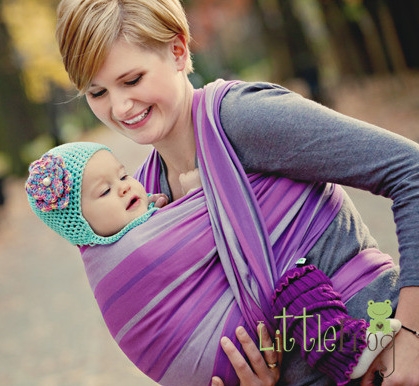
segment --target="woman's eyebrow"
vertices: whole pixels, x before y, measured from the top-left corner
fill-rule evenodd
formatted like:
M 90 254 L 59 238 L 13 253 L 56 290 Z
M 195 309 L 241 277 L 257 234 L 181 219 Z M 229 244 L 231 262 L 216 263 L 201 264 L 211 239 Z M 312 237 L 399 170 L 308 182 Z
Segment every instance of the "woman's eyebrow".
M 135 71 L 133 68 L 132 70 L 130 70 L 126 72 L 119 76 L 116 80 L 118 81 L 123 78 L 131 74 L 132 73 L 136 72 Z
M 116 81 L 118 81 L 131 74 L 132 73 L 133 73 L 137 70 L 133 69 L 128 71 L 127 71 L 122 74 L 116 78 Z M 101 87 L 98 84 L 92 83 L 89 85 L 89 89 L 91 87 Z

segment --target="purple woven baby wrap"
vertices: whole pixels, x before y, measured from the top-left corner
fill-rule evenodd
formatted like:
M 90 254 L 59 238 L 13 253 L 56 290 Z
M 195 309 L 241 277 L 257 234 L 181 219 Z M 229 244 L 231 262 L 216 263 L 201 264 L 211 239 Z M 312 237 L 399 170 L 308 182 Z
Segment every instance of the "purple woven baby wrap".
M 219 122 L 219 108 L 221 100 L 233 83 L 218 81 L 194 94 L 193 111 L 199 167 L 203 188 L 161 209 L 144 224 L 132 230 L 115 244 L 82 248 L 82 255 L 89 281 L 108 328 L 120 348 L 139 369 L 161 385 L 209 385 L 212 374 L 221 376 L 227 385 L 237 385 L 239 380 L 219 344 L 220 338 L 225 335 L 237 342 L 233 331 L 242 324 L 257 342 L 256 329 L 259 321 L 264 321 L 271 331 L 276 327 L 270 306 L 276 280 L 299 258 L 305 256 L 335 216 L 341 206 L 342 196 L 341 187 L 330 184 L 311 184 L 299 183 L 283 178 L 258 174 L 246 174 L 227 140 Z M 149 193 L 160 192 L 160 159 L 154 150 L 138 175 Z

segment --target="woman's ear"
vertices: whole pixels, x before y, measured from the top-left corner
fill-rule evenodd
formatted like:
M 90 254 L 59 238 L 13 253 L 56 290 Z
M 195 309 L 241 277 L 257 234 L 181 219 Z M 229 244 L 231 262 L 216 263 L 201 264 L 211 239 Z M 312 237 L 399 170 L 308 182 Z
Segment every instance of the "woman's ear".
M 171 45 L 171 52 L 175 60 L 178 71 L 183 71 L 185 68 L 186 63 L 189 56 L 189 50 L 188 45 L 184 36 L 184 35 L 179 34 L 172 40 Z

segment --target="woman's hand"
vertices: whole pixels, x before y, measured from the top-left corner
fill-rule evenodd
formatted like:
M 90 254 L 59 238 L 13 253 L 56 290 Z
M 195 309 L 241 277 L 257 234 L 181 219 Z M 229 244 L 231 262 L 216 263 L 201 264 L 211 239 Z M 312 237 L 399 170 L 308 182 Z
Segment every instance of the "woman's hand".
M 221 341 L 222 348 L 228 357 L 236 372 L 240 380 L 240 386 L 274 386 L 280 380 L 280 366 L 282 359 L 282 353 L 275 351 L 264 351 L 264 356 L 252 340 L 243 327 L 238 327 L 236 331 L 236 335 L 243 348 L 246 355 L 250 362 L 250 366 L 229 338 L 223 337 Z M 265 326 L 261 323 L 258 328 L 261 333 L 262 339 L 262 346 L 267 347 L 272 346 L 272 340 L 269 335 Z M 212 382 L 212 386 L 224 386 L 223 381 L 218 377 L 213 377 Z

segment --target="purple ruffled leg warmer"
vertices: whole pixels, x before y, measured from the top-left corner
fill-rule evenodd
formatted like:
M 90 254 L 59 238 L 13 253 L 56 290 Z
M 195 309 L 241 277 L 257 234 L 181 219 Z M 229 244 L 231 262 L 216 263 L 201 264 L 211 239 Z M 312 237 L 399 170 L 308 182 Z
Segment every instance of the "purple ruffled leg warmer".
M 284 342 L 284 350 L 291 350 L 295 338 L 295 344 L 299 346 L 302 356 L 310 366 L 317 369 L 330 377 L 339 385 L 346 385 L 350 380 L 350 375 L 366 345 L 366 331 L 368 326 L 366 321 L 361 319 L 354 319 L 348 316 L 346 307 L 341 300 L 339 293 L 335 292 L 329 278 L 320 270 L 312 265 L 292 269 L 284 274 L 278 281 L 273 299 L 273 309 L 278 322 L 277 325 L 282 334 Z

